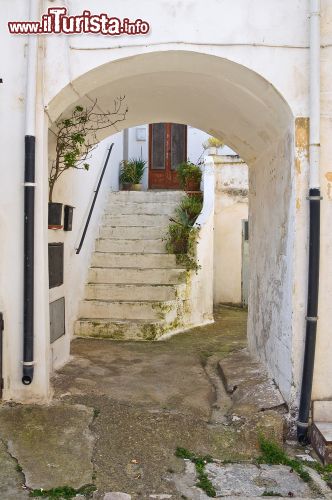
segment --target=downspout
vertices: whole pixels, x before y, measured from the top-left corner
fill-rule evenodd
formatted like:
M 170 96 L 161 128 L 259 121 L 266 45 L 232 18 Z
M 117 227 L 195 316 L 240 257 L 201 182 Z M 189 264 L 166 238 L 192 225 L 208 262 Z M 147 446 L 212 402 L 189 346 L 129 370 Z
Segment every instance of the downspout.
M 306 444 L 308 440 L 308 431 L 314 368 L 317 322 L 319 287 L 319 262 L 320 240 L 320 203 L 321 199 L 320 186 L 320 0 L 310 0 L 310 122 L 309 145 L 310 164 L 309 185 L 309 254 L 308 277 L 308 287 L 305 346 L 301 392 L 300 399 L 299 416 L 297 424 L 297 434 L 299 442 Z
M 23 370 L 22 383 L 25 385 L 30 385 L 33 379 L 34 371 L 34 221 L 35 199 L 35 141 L 36 119 L 36 95 L 37 73 L 38 45 L 38 35 L 29 35 L 27 47 L 27 81 L 26 85 L 25 120 L 25 156 L 24 179 L 24 289 L 23 344 Z M 38 20 L 39 10 L 39 0 L 30 0 L 30 21 Z

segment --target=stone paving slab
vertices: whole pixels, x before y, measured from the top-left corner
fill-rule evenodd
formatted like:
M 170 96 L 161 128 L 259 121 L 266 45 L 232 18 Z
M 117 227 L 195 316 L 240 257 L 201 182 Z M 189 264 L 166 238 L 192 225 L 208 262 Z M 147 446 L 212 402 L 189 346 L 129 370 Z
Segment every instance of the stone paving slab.
M 48 406 L 32 405 L 34 406 L 5 405 L 0 408 L 0 438 L 7 443 L 10 454 L 17 459 L 18 464 L 22 468 L 27 486 L 34 489 L 50 489 L 55 487 L 67 485 L 77 489 L 86 484 L 92 484 L 92 456 L 93 438 L 89 428 L 93 418 L 93 409 L 78 405 L 69 405 L 62 403 L 55 403 Z
M 250 355 L 247 349 L 242 349 L 242 350 L 232 353 L 224 359 L 219 362 L 219 368 L 221 376 L 224 382 L 225 387 L 228 393 L 232 394 L 238 387 L 241 384 L 249 378 L 255 377 L 257 379 L 261 373 L 261 368 L 257 362 Z
M 24 500 L 28 499 L 29 495 L 28 491 L 23 488 L 24 484 L 24 477 L 18 466 L 17 461 L 11 457 L 4 443 L 0 440 L 0 468 L 1 472 L 0 477 L 0 500 Z
M 306 499 L 319 497 L 320 495 L 312 491 L 308 484 L 302 481 L 296 473 L 292 472 L 289 467 L 263 465 L 259 466 L 252 464 L 229 464 L 211 463 L 206 465 L 205 470 L 216 491 L 216 498 L 238 499 L 259 498 L 263 498 L 268 493 L 269 498 L 273 498 L 288 497 Z M 181 499 L 182 497 L 195 500 L 208 500 L 209 498 L 204 491 L 196 487 L 197 477 L 194 464 L 185 459 L 185 470 L 182 474 L 178 474 L 173 478 Z
M 286 497 L 292 496 L 301 498 L 313 496 L 311 489 L 299 476 L 288 467 L 280 465 L 262 465 L 258 466 L 251 464 L 234 464 L 222 465 L 215 463 L 211 463 L 206 466 L 206 471 L 217 492 L 217 496 L 236 496 L 240 495 L 247 497 L 261 496 L 267 493 L 273 493 Z
M 90 392 L 102 396 L 107 396 L 120 401 L 159 407 L 164 407 L 176 409 L 185 413 L 194 414 L 199 418 L 208 419 L 211 411 L 210 404 L 213 397 L 213 389 L 196 353 L 177 350 L 172 348 L 169 343 L 160 342 L 156 343 L 114 342 L 107 340 L 77 339 L 72 344 L 73 360 L 60 370 L 53 380 L 56 396 L 60 398 L 63 394 L 74 395 L 83 395 Z
M 262 364 L 253 359 L 246 348 L 242 350 L 231 354 L 227 358 L 223 359 L 219 362 L 219 370 L 226 389 L 232 396 L 233 403 L 235 411 L 237 406 L 253 406 L 255 410 L 265 410 L 280 407 L 284 405 L 284 400 L 280 392 L 273 382 L 268 376 Z

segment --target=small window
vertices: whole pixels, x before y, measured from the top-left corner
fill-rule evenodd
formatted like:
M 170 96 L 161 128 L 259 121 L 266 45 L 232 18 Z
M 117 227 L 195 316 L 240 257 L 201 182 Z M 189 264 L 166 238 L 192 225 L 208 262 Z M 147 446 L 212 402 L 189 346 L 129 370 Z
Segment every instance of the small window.
M 249 223 L 247 219 L 245 222 L 244 220 L 244 240 L 247 241 L 249 240 Z

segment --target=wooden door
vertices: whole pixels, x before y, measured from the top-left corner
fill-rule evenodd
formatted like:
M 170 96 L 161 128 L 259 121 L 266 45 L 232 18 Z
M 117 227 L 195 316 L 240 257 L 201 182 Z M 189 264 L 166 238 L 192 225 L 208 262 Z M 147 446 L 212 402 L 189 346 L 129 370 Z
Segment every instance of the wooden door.
M 179 184 L 176 169 L 177 165 L 187 159 L 187 125 L 168 123 L 158 123 L 150 125 L 149 130 L 149 189 L 179 189 Z

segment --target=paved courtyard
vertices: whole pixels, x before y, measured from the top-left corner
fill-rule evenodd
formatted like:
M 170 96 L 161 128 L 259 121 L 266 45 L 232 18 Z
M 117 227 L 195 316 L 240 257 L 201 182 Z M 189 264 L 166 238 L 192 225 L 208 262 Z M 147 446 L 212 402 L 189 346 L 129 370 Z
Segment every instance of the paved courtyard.
M 0 410 L 0 500 L 24 499 L 33 494 L 47 495 L 44 490 L 52 490 L 48 498 L 71 498 L 75 489 L 79 498 L 109 499 L 190 498 L 209 498 L 203 491 L 195 486 L 197 481 L 194 463 L 174 455 L 178 447 L 199 456 L 210 455 L 215 461 L 206 465 L 205 469 L 219 496 L 252 497 L 275 493 L 302 498 L 312 498 L 320 495 L 289 470 L 262 468 L 251 462 L 260 454 L 258 439 L 260 434 L 281 443 L 283 439 L 285 407 L 268 384 L 246 359 L 246 312 L 240 309 L 220 307 L 215 311 L 215 324 L 182 333 L 167 340 L 153 343 L 118 342 L 92 339 L 77 339 L 72 344 L 72 360 L 53 377 L 54 394 L 51 404 L 43 406 L 31 405 L 3 404 Z M 238 400 L 225 390 L 233 378 L 240 387 L 233 393 L 242 395 Z M 253 391 L 260 387 L 266 396 L 266 402 L 260 397 L 253 401 Z M 242 473 L 225 465 L 224 461 L 249 464 L 237 466 Z M 241 377 L 239 366 L 243 366 L 245 377 Z M 113 494 L 109 492 L 123 492 L 122 496 Z M 70 487 L 66 494 L 64 486 Z

